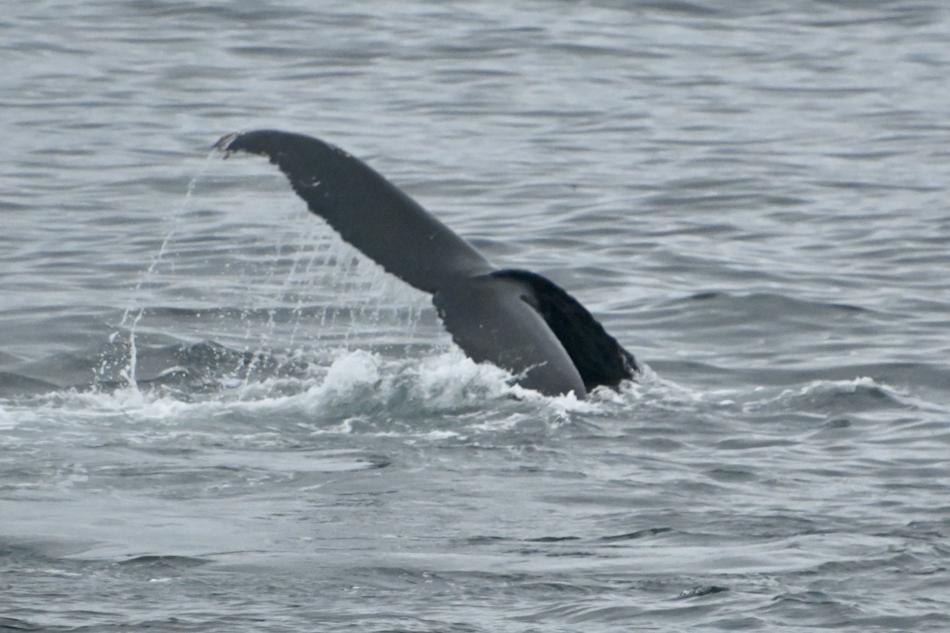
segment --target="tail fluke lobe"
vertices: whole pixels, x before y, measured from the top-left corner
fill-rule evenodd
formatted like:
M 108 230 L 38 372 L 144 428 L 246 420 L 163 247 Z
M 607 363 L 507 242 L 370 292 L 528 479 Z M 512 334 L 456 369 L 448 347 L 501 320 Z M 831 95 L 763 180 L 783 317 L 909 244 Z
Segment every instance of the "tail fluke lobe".
M 500 270 L 467 280 L 435 295 L 433 299 L 445 326 L 459 346 L 476 361 L 488 361 L 522 376 L 518 381 L 520 385 L 555 396 L 572 390 L 580 399 L 597 386 L 618 387 L 623 380 L 632 380 L 639 370 L 633 355 L 623 348 L 581 304 L 561 288 L 543 276 L 520 270 Z
M 309 136 L 272 130 L 259 130 L 223 136 L 215 146 L 226 153 L 245 152 L 267 156 L 288 178 L 295 192 L 305 201 L 312 212 L 324 218 L 343 238 L 390 272 L 420 290 L 433 293 L 457 279 L 492 271 L 492 265 L 469 244 L 430 214 L 411 198 L 363 162 L 334 146 Z
M 523 297 L 540 315 L 562 345 L 580 374 L 588 391 L 602 385 L 616 388 L 622 381 L 632 379 L 640 370 L 634 356 L 612 337 L 584 306 L 562 288 L 543 276 L 528 271 L 505 269 L 491 273 L 492 278 L 515 280 L 527 286 L 531 291 L 523 293 Z
M 586 394 L 585 384 L 568 354 L 541 315 L 525 298 L 532 290 L 519 280 L 498 278 L 490 274 L 471 278 L 434 294 L 433 301 L 446 328 L 457 345 L 476 362 L 488 361 L 517 375 L 517 384 L 550 395 L 560 395 L 573 391 L 578 398 L 584 398 Z

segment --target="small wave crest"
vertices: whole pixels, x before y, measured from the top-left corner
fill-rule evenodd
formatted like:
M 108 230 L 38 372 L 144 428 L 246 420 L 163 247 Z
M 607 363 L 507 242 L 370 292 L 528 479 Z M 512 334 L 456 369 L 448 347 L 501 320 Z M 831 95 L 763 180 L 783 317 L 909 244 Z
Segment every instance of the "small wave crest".
M 888 385 L 881 383 L 870 377 L 859 376 L 852 379 L 838 380 L 816 380 L 799 387 L 782 389 L 779 393 L 758 400 L 750 401 L 744 406 L 748 412 L 776 410 L 818 414 L 823 416 L 872 411 L 883 409 L 903 408 L 912 407 L 907 395 Z

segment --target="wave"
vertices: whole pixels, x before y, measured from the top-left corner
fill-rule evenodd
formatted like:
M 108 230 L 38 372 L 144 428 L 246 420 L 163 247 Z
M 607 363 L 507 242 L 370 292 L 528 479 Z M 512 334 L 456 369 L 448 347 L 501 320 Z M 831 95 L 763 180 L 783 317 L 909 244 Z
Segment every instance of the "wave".
M 309 420 L 313 431 L 319 433 L 385 432 L 394 419 L 409 423 L 451 418 L 448 429 L 457 423 L 514 425 L 540 406 L 554 419 L 574 411 L 591 411 L 610 398 L 579 401 L 571 395 L 550 398 L 513 384 L 513 375 L 490 364 L 476 364 L 456 348 L 412 357 L 391 357 L 367 350 L 324 352 L 330 359 L 284 357 L 233 350 L 217 344 L 205 342 L 143 350 L 139 362 L 141 371 L 138 381 L 104 380 L 63 387 L 17 375 L 0 385 L 15 391 L 20 384 L 36 388 L 22 390 L 18 396 L 5 395 L 0 402 L 0 422 L 7 426 L 27 421 L 53 423 L 67 419 L 84 420 L 86 424 L 126 422 L 130 424 L 159 423 L 175 425 L 204 424 L 224 416 L 232 425 L 253 424 L 276 417 Z M 497 414 L 493 422 L 486 422 L 481 413 L 487 411 Z M 98 358 L 87 358 L 87 366 L 94 366 Z

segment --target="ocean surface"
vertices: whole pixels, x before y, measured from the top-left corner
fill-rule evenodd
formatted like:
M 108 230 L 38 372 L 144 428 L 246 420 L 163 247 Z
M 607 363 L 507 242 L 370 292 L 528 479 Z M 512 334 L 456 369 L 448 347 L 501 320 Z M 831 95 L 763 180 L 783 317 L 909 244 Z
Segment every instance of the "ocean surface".
M 0 631 L 169 632 L 950 631 L 950 6 L 937 0 L 392 2 L 41 0 L 5 5 L 0 29 Z M 578 298 L 646 367 L 639 381 L 580 400 L 525 392 L 502 370 L 469 362 L 444 331 L 427 296 L 386 275 L 307 211 L 277 170 L 260 157 L 216 155 L 210 147 L 223 134 L 262 126 L 317 135 L 366 160 L 500 265 L 546 274 Z

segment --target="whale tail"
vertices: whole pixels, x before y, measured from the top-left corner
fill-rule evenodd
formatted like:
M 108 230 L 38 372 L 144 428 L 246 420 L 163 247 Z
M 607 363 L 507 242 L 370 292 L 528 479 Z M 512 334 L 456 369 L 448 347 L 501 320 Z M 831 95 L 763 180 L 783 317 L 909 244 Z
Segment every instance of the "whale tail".
M 498 270 L 473 247 L 373 169 L 337 147 L 308 136 L 273 130 L 262 130 L 224 136 L 214 146 L 227 154 L 245 152 L 267 156 L 288 178 L 295 192 L 307 203 L 309 210 L 321 217 L 346 240 L 391 273 L 420 290 L 428 292 L 453 340 L 476 362 L 488 361 L 519 374 L 518 383 L 551 396 L 572 391 L 580 398 L 600 384 L 615 387 L 639 371 L 635 360 L 574 297 L 543 276 L 520 270 Z

